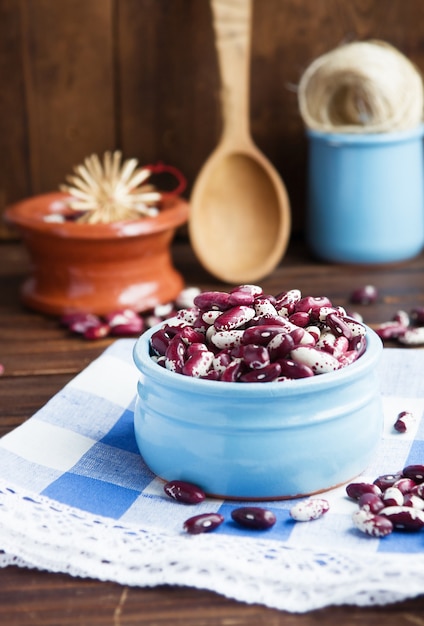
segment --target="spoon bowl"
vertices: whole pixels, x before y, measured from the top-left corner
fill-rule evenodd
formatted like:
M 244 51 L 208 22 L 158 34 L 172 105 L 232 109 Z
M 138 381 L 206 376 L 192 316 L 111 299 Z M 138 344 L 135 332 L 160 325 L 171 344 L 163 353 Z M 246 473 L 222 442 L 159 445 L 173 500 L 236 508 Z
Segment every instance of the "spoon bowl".
M 290 207 L 286 190 L 276 170 L 265 156 L 255 145 L 249 133 L 248 88 L 251 9 L 251 0 L 241 1 L 211 0 L 222 85 L 223 134 L 218 145 L 204 165 L 193 187 L 189 225 L 190 240 L 197 258 L 210 273 L 225 282 L 238 284 L 258 281 L 272 271 L 278 264 L 286 249 L 290 232 Z

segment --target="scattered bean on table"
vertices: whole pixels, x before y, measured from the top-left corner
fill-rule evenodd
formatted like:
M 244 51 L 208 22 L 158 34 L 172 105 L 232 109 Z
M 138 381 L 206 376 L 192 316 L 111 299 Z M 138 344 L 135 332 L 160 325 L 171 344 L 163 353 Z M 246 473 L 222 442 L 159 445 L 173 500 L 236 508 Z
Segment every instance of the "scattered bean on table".
M 276 517 L 274 513 L 267 509 L 260 507 L 247 506 L 245 507 L 240 507 L 235 509 L 231 512 L 231 516 L 234 521 L 242 526 L 244 526 L 256 530 L 266 530 L 272 527 L 276 522 Z
M 177 501 L 187 504 L 197 504 L 201 502 L 205 499 L 205 494 L 202 489 L 196 485 L 180 480 L 173 480 L 164 484 L 164 492 L 170 497 Z
M 318 519 L 329 510 L 329 504 L 327 500 L 320 498 L 311 498 L 306 500 L 297 502 L 290 510 L 289 513 L 292 519 L 299 522 L 306 522 Z
M 224 522 L 224 518 L 221 514 L 215 513 L 204 513 L 192 517 L 186 520 L 183 525 L 183 529 L 190 534 L 199 534 L 213 531 Z
M 357 304 L 368 305 L 373 304 L 377 301 L 378 295 L 378 289 L 373 285 L 368 284 L 357 288 L 351 293 L 350 298 L 351 303 Z
M 413 425 L 415 421 L 415 418 L 413 413 L 409 411 L 401 411 L 398 415 L 394 424 L 394 429 L 400 433 L 404 433 L 408 431 Z
M 407 466 L 400 471 L 390 474 L 380 476 L 375 479 L 373 483 L 351 483 L 346 486 L 347 495 L 358 502 L 358 509 L 352 516 L 352 520 L 355 527 L 362 532 L 373 537 L 384 537 L 397 530 L 411 532 L 418 531 L 424 528 L 424 465 L 416 464 Z

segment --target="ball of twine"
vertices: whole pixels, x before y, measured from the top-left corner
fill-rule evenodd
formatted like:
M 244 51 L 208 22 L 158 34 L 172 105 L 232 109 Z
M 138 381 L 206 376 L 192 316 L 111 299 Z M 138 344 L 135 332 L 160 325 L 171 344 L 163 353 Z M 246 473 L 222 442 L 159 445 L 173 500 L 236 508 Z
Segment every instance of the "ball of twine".
M 305 71 L 299 84 L 298 97 L 300 112 L 306 127 L 320 131 L 346 133 L 371 133 L 404 130 L 415 127 L 422 122 L 424 101 L 422 77 L 414 65 L 394 47 L 382 41 L 370 41 L 346 44 L 317 58 Z

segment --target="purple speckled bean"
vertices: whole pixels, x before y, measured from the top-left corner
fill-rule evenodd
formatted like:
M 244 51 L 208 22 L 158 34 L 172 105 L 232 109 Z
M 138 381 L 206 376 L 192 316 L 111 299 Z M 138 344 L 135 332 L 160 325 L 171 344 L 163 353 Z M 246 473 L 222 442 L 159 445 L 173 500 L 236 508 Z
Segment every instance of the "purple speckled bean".
M 221 381 L 226 382 L 236 382 L 238 381 L 243 370 L 243 363 L 241 358 L 235 358 L 225 369 L 221 374 Z
M 360 531 L 370 536 L 379 538 L 384 537 L 392 533 L 394 527 L 392 522 L 388 518 L 378 514 L 378 515 L 364 509 L 360 509 L 352 515 L 352 520 L 355 527 Z
M 222 374 L 231 362 L 231 358 L 230 354 L 227 350 L 223 350 L 216 354 L 213 361 L 213 369 Z
M 277 361 L 281 367 L 281 375 L 289 379 L 295 379 L 293 380 L 314 376 L 314 373 L 312 369 L 306 365 L 301 363 L 298 363 L 290 359 L 285 359 L 283 358 Z
M 217 335 L 217 331 L 214 325 L 213 324 L 209 326 L 207 326 L 205 334 L 205 343 L 208 345 L 213 344 L 212 339 L 212 338 L 216 333 Z
M 374 484 L 382 491 L 385 491 L 387 488 L 392 487 L 397 480 L 402 477 L 402 472 L 396 472 L 398 473 L 381 475 L 374 480 Z
M 359 508 L 368 511 L 372 513 L 377 514 L 385 507 L 385 503 L 383 501 L 382 497 L 376 494 L 372 493 L 365 493 L 360 496 L 358 502 Z
M 132 320 L 130 320 L 125 323 L 119 324 L 115 323 L 114 325 L 110 327 L 110 334 L 113 336 L 117 336 L 121 337 L 131 335 L 138 335 L 143 332 L 145 327 L 145 321 L 141 318 L 137 319 L 135 318 Z
M 414 307 L 410 312 L 410 318 L 413 323 L 417 325 L 423 325 L 424 323 L 424 307 Z
M 265 297 L 260 297 L 255 299 L 254 305 L 255 311 L 255 315 L 260 317 L 265 316 L 271 316 L 278 317 L 278 312 L 274 305 L 269 298 Z
M 217 513 L 204 513 L 192 517 L 186 520 L 183 525 L 183 529 L 190 534 L 199 534 L 213 531 L 224 522 L 224 518 L 221 514 Z
M 355 351 L 358 353 L 358 357 L 362 355 L 365 352 L 367 343 L 366 340 L 365 336 L 354 336 L 349 342 L 348 352 L 349 351 Z
M 199 315 L 199 311 L 197 307 L 193 307 L 193 308 L 182 309 L 178 311 L 177 310 L 176 317 L 177 319 L 185 322 L 188 324 L 194 324 Z
M 287 357 L 295 345 L 294 341 L 291 335 L 287 333 L 279 333 L 273 337 L 270 341 L 267 346 L 270 357 L 272 361 Z
M 343 336 L 349 340 L 353 337 L 353 333 L 351 329 L 348 324 L 344 320 L 344 319 L 334 313 L 330 313 L 326 318 L 326 323 L 337 336 Z
M 396 529 L 400 529 L 408 531 L 418 531 L 424 527 L 424 511 L 407 506 L 392 506 L 384 508 L 383 510 L 379 513 L 391 521 L 393 525 Z
M 382 500 L 386 507 L 391 506 L 399 506 L 403 505 L 404 497 L 402 493 L 397 487 L 393 486 L 386 489 L 382 495 Z
M 282 292 L 275 297 L 275 307 L 279 315 L 286 317 L 293 313 L 295 309 L 295 305 L 299 302 L 301 298 L 301 291 L 297 289 L 293 289 L 288 291 Z
M 310 325 L 310 326 L 305 327 L 305 330 L 311 335 L 315 338 L 315 343 L 316 343 L 320 340 L 321 334 L 321 330 L 319 326 Z
M 302 311 L 314 314 L 315 315 L 319 312 L 322 307 L 333 307 L 331 302 L 326 296 L 320 297 L 307 296 L 302 298 L 296 303 L 295 308 L 296 312 Z
M 66 326 L 73 332 L 79 334 L 84 334 L 88 328 L 97 326 L 101 324 L 101 320 L 98 316 L 93 314 L 79 313 L 73 313 L 71 314 L 63 315 L 61 318 L 62 325 Z
M 382 492 L 378 485 L 374 483 L 358 482 L 353 483 L 349 483 L 346 487 L 346 492 L 349 497 L 355 500 L 359 500 L 360 497 L 365 493 L 372 493 L 381 496 Z
M 213 363 L 214 355 L 211 351 L 198 351 L 197 353 L 190 356 L 185 362 L 182 367 L 182 373 L 187 376 L 197 377 L 197 378 L 206 376 Z
M 186 345 L 197 343 L 203 343 L 204 339 L 204 335 L 190 326 L 185 326 L 187 327 L 182 328 L 179 335 Z
M 419 484 L 424 483 L 424 465 L 420 464 L 412 464 L 403 468 L 402 473 L 403 477 L 412 479 L 415 483 Z
M 399 479 L 394 483 L 393 487 L 394 487 L 400 490 L 402 494 L 410 493 L 412 490 L 416 485 L 416 481 L 409 477 L 407 477 L 403 476 L 403 477 Z
M 214 324 L 216 320 L 222 313 L 221 311 L 217 310 L 210 310 L 202 313 L 201 317 L 205 324 L 210 326 Z
M 293 330 L 289 333 L 293 340 L 295 345 L 303 345 L 316 346 L 316 340 L 314 336 L 305 329 L 300 327 Z
M 255 317 L 250 321 L 248 325 L 249 327 L 258 326 L 280 326 L 284 330 L 288 332 L 297 328 L 297 326 L 293 324 L 286 318 L 278 315 L 276 316 L 265 315 L 260 317 Z
M 342 336 L 335 336 L 331 331 L 324 331 L 321 335 L 317 343 L 316 347 L 325 351 L 331 354 L 337 358 L 344 354 L 349 350 L 350 342 L 346 337 Z
M 359 353 L 355 350 L 350 350 L 340 355 L 337 359 L 341 367 L 346 367 L 354 362 L 359 358 Z
M 337 307 L 329 306 L 322 306 L 322 307 L 311 312 L 311 317 L 312 319 L 325 324 L 327 319 L 328 315 L 333 314 L 337 316 L 341 317 L 341 312 Z
M 403 505 L 405 506 L 409 506 L 420 510 L 424 510 L 424 499 L 421 497 L 415 494 L 411 493 L 408 493 L 404 495 Z
M 340 339 L 340 337 L 336 337 L 336 335 L 329 330 L 323 330 L 321 333 L 319 338 L 315 346 L 321 350 L 325 350 L 325 352 L 330 352 L 328 353 L 333 354 L 334 350 L 334 346 L 336 339 Z
M 165 354 L 166 359 L 165 364 L 166 368 L 172 371 L 177 373 L 181 373 L 184 365 L 185 359 L 186 346 L 183 340 L 176 334 L 170 341 Z
M 378 336 L 382 339 L 398 339 L 404 334 L 406 330 L 404 326 L 398 322 L 392 321 L 387 321 L 389 322 L 384 322 L 375 327 L 375 331 Z
M 267 365 L 259 369 L 253 369 L 240 375 L 240 382 L 259 382 L 261 383 L 274 381 L 280 376 L 281 372 L 281 367 L 278 362 L 274 362 Z
M 221 380 L 221 376 L 220 372 L 214 369 L 210 369 L 205 375 L 200 377 L 200 378 L 209 380 L 213 380 L 216 381 Z
M 194 306 L 194 298 L 201 293 L 200 288 L 191 286 L 186 288 L 182 289 L 176 298 L 175 303 L 178 309 L 182 310 L 183 309 L 188 309 Z
M 408 313 L 406 311 L 402 310 L 398 310 L 394 315 L 392 319 L 396 322 L 398 323 L 406 329 L 410 324 L 410 317 Z
M 259 507 L 241 507 L 232 510 L 231 515 L 232 519 L 237 523 L 245 527 L 256 530 L 266 530 L 271 528 L 276 522 L 276 517 L 274 513 L 267 509 Z
M 230 292 L 228 302 L 229 306 L 231 307 L 243 305 L 244 306 L 251 306 L 254 304 L 255 298 L 254 294 L 249 291 L 240 289 Z
M 282 333 L 283 329 L 282 329 L 281 325 L 267 325 L 263 326 L 250 326 L 244 330 L 243 341 L 242 343 L 245 345 L 253 344 L 258 345 L 262 345 L 267 346 L 273 337 L 277 335 Z
M 342 318 L 344 319 L 343 320 L 347 325 L 349 327 L 352 334 L 352 337 L 358 337 L 365 336 L 366 332 L 366 328 L 363 323 L 362 323 L 355 319 L 351 317 L 346 316 Z
M 168 481 L 164 486 L 164 490 L 167 495 L 177 501 L 187 504 L 197 504 L 205 500 L 205 492 L 196 485 L 179 480 Z
M 413 327 L 406 329 L 404 327 L 404 332 L 399 335 L 398 338 L 399 342 L 407 346 L 419 346 L 424 345 L 424 326 L 419 327 Z
M 303 311 L 299 311 L 291 314 L 288 318 L 290 322 L 298 326 L 303 328 L 309 325 L 311 321 L 310 314 L 307 312 Z
M 170 336 L 163 328 L 156 331 L 151 337 L 150 344 L 155 354 L 159 356 L 164 356 L 170 341 Z
M 164 368 L 166 368 L 166 357 L 164 356 L 159 356 L 153 355 L 151 358 L 155 363 Z
M 396 420 L 394 424 L 394 428 L 397 432 L 401 433 L 405 433 L 412 427 L 415 422 L 415 418 L 412 412 L 406 411 L 401 411 L 398 415 Z
M 311 346 L 297 346 L 292 349 L 290 354 L 293 361 L 306 365 L 312 369 L 315 374 L 322 374 L 338 370 L 340 367 L 339 361 L 332 355 L 321 351 Z
M 84 331 L 83 335 L 85 339 L 91 340 L 104 338 L 110 334 L 110 326 L 106 323 L 101 322 L 95 326 L 90 326 Z
M 217 331 L 228 331 L 236 329 L 242 326 L 255 317 L 255 309 L 241 305 L 232 308 L 224 312 L 214 321 L 214 325 Z
M 210 338 L 211 342 L 219 349 L 226 349 L 241 345 L 243 337 L 243 330 L 233 329 L 235 330 L 220 331 L 216 331 Z
M 194 299 L 194 304 L 202 311 L 216 310 L 225 311 L 229 306 L 229 294 L 225 292 L 213 291 L 207 291 L 197 295 Z
M 348 317 L 350 317 L 347 312 L 345 308 L 341 306 L 336 306 L 335 308 L 337 313 L 343 318 Z
M 187 358 L 197 354 L 197 353 L 202 352 L 207 352 L 208 348 L 205 343 L 197 342 L 195 342 L 188 345 L 186 350 L 186 354 Z
M 253 344 L 249 344 L 240 346 L 240 355 L 244 362 L 249 368 L 256 369 L 261 369 L 270 364 L 270 356 L 268 351 L 266 347 Z
M 171 339 L 175 336 L 180 334 L 183 329 L 187 327 L 187 323 L 186 323 L 181 320 L 175 320 L 171 319 L 166 321 L 162 327 Z
M 356 304 L 369 305 L 375 303 L 378 297 L 378 292 L 377 288 L 373 285 L 368 284 L 361 287 L 359 287 L 352 292 L 350 298 L 351 303 Z
M 137 312 L 132 309 L 122 309 L 105 315 L 104 320 L 111 328 L 133 322 L 138 322 L 143 324 L 143 319 Z
M 262 294 L 255 296 L 254 304 L 260 300 L 264 300 L 262 299 L 268 300 L 275 308 L 276 300 L 276 299 L 274 295 L 262 293 Z
M 424 499 L 424 483 L 419 483 L 421 484 L 417 484 L 411 491 L 411 495 L 415 495 L 423 499 Z
M 230 292 L 230 294 L 235 293 L 242 292 L 247 293 L 254 297 L 254 298 L 262 295 L 263 291 L 261 287 L 257 285 L 249 284 L 244 284 L 233 288 Z
M 296 521 L 301 522 L 305 522 L 315 520 L 325 514 L 329 509 L 329 504 L 327 500 L 319 498 L 313 498 L 299 502 L 292 507 L 289 512 L 290 516 Z

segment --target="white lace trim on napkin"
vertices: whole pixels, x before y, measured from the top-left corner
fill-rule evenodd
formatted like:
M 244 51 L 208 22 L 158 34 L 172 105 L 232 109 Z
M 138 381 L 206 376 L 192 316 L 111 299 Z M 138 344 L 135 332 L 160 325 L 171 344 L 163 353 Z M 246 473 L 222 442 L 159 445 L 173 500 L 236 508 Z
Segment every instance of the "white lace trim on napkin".
M 125 585 L 148 586 L 172 584 L 208 589 L 247 603 L 262 603 L 268 606 L 293 612 L 303 612 L 329 605 L 349 604 L 362 605 L 385 604 L 422 594 L 424 578 L 424 562 L 420 554 L 373 554 L 349 552 L 333 553 L 289 548 L 276 541 L 223 536 L 215 536 L 212 543 L 208 534 L 195 536 L 169 534 L 92 515 L 56 502 L 42 496 L 31 496 L 13 486 L 1 485 L 0 527 L 5 553 L 0 555 L 0 566 L 13 564 L 105 580 L 113 580 Z

